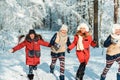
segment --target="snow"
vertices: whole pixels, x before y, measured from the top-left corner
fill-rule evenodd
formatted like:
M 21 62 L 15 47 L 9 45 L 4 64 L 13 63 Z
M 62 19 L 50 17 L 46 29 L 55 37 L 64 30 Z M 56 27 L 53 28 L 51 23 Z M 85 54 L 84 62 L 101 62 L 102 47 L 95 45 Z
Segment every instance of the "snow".
M 25 65 L 25 56 L 24 49 L 22 49 L 14 53 L 9 53 L 8 50 L 13 47 L 13 46 L 17 44 L 16 34 L 11 34 L 11 37 L 14 37 L 7 40 L 5 41 L 11 41 L 13 42 L 4 48 L 7 48 L 3 51 L 4 50 L 0 49 L 0 80 L 27 80 L 26 74 L 28 73 L 28 66 Z M 105 67 L 105 56 L 106 48 L 92 48 L 91 46 L 91 56 L 88 64 L 86 68 L 84 79 L 87 80 L 99 80 L 104 67 Z M 49 67 L 51 62 L 50 49 L 50 48 L 45 47 L 41 46 L 41 62 L 39 66 L 38 64 L 38 68 L 35 72 L 34 70 L 35 77 L 34 80 L 57 80 L 56 77 L 49 72 Z M 75 75 L 79 65 L 79 63 L 75 53 L 75 49 L 73 49 L 70 54 L 66 52 L 65 69 L 65 80 L 75 80 Z M 118 67 L 118 64 L 115 62 L 108 73 L 107 76 L 106 80 L 116 80 L 116 75 Z M 55 32 L 47 31 L 36 30 L 37 32 L 38 33 L 42 35 L 45 40 L 49 42 L 51 37 L 53 36 Z M 59 60 L 58 59 L 55 69 L 55 73 L 57 77 L 58 79 L 59 77 L 59 68 L 60 68 L 59 64 Z M 73 35 L 70 35 L 70 40 L 72 41 L 73 39 Z M 8 44 L 7 42 L 6 44 Z
M 84 22 L 88 24 L 89 20 L 88 19 L 88 8 L 91 7 L 90 9 L 93 9 L 92 0 L 88 0 L 91 4 L 92 5 L 87 5 L 88 1 L 86 0 L 82 0 L 82 2 L 78 3 L 79 0 L 23 0 L 25 1 L 19 0 L 0 0 L 0 52 L 0 80 L 28 80 L 26 79 L 26 75 L 28 72 L 28 66 L 25 65 L 25 56 L 24 49 L 20 50 L 13 54 L 9 53 L 8 50 L 17 44 L 17 38 L 19 35 L 27 33 L 28 30 L 37 26 L 40 28 L 45 28 L 49 29 L 50 25 L 53 27 L 50 29 L 55 31 L 59 29 L 62 24 L 63 23 L 67 24 L 69 28 L 70 38 L 72 42 L 73 38 L 73 33 L 75 33 L 78 24 L 82 22 Z M 99 0 L 99 17 L 101 13 L 102 14 L 102 18 L 101 24 L 99 20 L 99 42 L 102 43 L 104 41 L 111 31 L 111 28 L 114 21 L 113 22 L 114 12 L 114 1 L 110 0 L 103 0 L 101 4 L 100 3 L 101 0 Z M 90 60 L 87 66 L 85 76 L 84 75 L 85 80 L 99 80 L 101 74 L 103 69 L 105 66 L 105 53 L 106 49 L 104 48 L 91 48 L 91 55 Z M 37 76 L 38 74 L 40 79 L 39 80 L 56 80 L 56 77 L 49 73 L 49 66 L 51 62 L 50 51 L 50 49 L 43 46 L 41 50 L 42 54 L 41 59 L 41 63 L 38 67 L 38 70 L 33 73 L 38 73 L 37 74 L 37 75 L 35 74 L 35 80 L 38 80 Z M 65 74 L 66 80 L 75 80 L 74 78 L 79 65 L 78 59 L 77 58 L 75 54 L 75 50 L 72 50 L 70 54 L 66 53 L 66 57 Z M 115 80 L 118 67 L 118 63 L 114 63 L 107 75 L 107 76 L 106 80 Z M 41 31 L 37 30 L 37 32 L 43 35 L 43 38 L 49 42 L 51 37 L 52 37 L 55 32 L 47 31 Z M 59 61 L 57 61 L 55 72 L 55 73 L 58 79 L 59 73 Z M 93 27 L 93 15 L 91 15 L 92 17 L 92 26 L 89 26 L 92 31 Z M 81 18 L 85 13 L 86 15 L 86 19 Z M 118 23 L 120 23 L 120 18 L 118 18 Z M 44 25 L 44 20 L 46 21 Z

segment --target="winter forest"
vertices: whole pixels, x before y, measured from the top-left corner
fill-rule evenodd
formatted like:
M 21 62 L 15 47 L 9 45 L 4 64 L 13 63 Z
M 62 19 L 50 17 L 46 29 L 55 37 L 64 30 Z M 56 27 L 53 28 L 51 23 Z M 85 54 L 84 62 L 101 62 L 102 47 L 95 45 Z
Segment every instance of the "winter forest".
M 34 29 L 43 36 L 43 38 L 49 42 L 54 33 L 59 30 L 62 24 L 66 24 L 67 25 L 69 30 L 68 33 L 70 36 L 71 41 L 72 41 L 78 25 L 83 22 L 87 24 L 88 25 L 90 30 L 93 35 L 93 37 L 97 42 L 98 44 L 96 49 L 91 48 L 91 55 L 90 62 L 87 67 L 85 78 L 85 80 L 100 80 L 100 75 L 105 65 L 105 58 L 106 48 L 103 47 L 103 43 L 106 38 L 110 34 L 112 26 L 115 23 L 120 23 L 120 0 L 0 0 L 0 80 L 27 80 L 25 76 L 24 76 L 27 72 L 28 71 L 26 66 L 25 65 L 25 54 L 21 54 L 25 51 L 23 50 L 19 51 L 14 54 L 14 55 L 9 53 L 8 50 L 17 44 L 18 40 L 18 36 L 24 34 L 28 33 L 29 29 Z M 56 77 L 52 75 L 49 73 L 50 55 L 50 49 L 46 50 L 47 48 L 42 47 L 42 51 L 41 63 L 38 68 L 39 68 L 35 77 L 35 80 L 59 80 L 55 78 L 60 75 L 59 74 L 59 66 L 56 66 L 57 70 L 55 71 L 57 76 Z M 66 54 L 66 69 L 67 69 L 65 73 L 66 75 L 66 79 L 64 80 L 76 80 L 74 79 L 78 66 L 78 61 L 75 54 L 75 50 L 72 50 L 70 54 Z M 116 80 L 116 74 L 118 66 L 117 62 L 116 64 L 114 64 L 108 75 L 107 79 L 105 80 Z M 74 58 L 76 58 L 72 61 L 70 61 Z M 39 79 L 38 75 L 40 75 Z
M 101 44 L 104 39 L 104 38 L 110 31 L 110 29 L 113 23 L 120 23 L 119 16 L 120 18 L 119 11 L 120 7 L 119 6 L 120 1 L 118 0 L 61 0 L 36 0 L 38 1 L 30 0 L 23 0 L 25 1 L 19 0 L 0 0 L 0 31 L 2 35 L 5 32 L 10 32 L 14 31 L 18 33 L 18 35 L 21 34 L 25 33 L 27 31 L 31 28 L 47 30 L 55 31 L 59 29 L 62 24 L 67 24 L 69 28 L 69 32 L 70 34 L 74 34 L 76 29 L 79 24 L 79 23 L 84 22 L 88 24 L 91 30 L 95 35 L 96 40 L 98 40 Z M 102 37 L 98 39 L 98 37 Z M 3 37 L 2 39 L 4 39 Z

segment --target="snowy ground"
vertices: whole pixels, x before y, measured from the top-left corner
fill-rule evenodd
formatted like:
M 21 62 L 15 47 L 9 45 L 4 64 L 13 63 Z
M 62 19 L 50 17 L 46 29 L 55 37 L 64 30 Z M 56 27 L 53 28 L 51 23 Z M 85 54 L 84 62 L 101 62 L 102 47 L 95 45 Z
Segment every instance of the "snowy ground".
M 21 50 L 14 53 L 15 54 L 10 53 L 5 49 L 7 51 L 0 51 L 0 80 L 27 80 L 26 75 L 27 72 L 28 74 L 28 66 L 25 65 L 25 56 L 24 49 Z M 91 48 L 91 55 L 90 60 L 87 66 L 85 73 L 84 80 L 99 80 L 100 76 L 101 72 L 102 74 L 103 69 L 105 66 L 105 50 L 107 49 L 95 48 Z M 49 73 L 49 66 L 51 62 L 50 53 L 50 49 L 46 47 L 42 47 L 41 51 L 42 55 L 41 58 L 41 63 L 38 67 L 38 69 L 39 70 L 35 71 L 34 70 L 35 76 L 34 80 L 58 80 L 56 77 Z M 75 50 L 72 50 L 70 54 L 69 55 L 66 51 L 65 69 L 65 80 L 75 80 L 74 78 L 79 65 L 79 63 L 75 54 Z M 109 72 L 108 72 L 106 80 L 116 80 L 116 75 L 118 66 L 116 62 L 115 62 Z M 50 41 L 50 39 L 55 32 L 46 31 L 48 32 L 42 31 L 38 31 L 38 33 L 42 34 L 42 35 L 45 40 Z M 59 62 L 58 60 L 56 65 L 55 72 L 55 73 L 58 79 L 59 73 Z M 69 36 L 71 37 L 71 41 L 73 40 L 73 36 Z M 15 45 L 14 43 L 10 45 Z M 103 52 L 103 56 L 102 54 Z

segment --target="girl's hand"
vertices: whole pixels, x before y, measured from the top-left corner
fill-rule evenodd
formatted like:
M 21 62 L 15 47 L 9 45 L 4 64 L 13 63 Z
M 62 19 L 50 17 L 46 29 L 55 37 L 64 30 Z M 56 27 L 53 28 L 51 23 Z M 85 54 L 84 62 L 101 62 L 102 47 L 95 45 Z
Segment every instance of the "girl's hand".
M 9 49 L 9 52 L 12 53 L 13 53 L 14 50 L 13 49 Z
M 67 52 L 70 53 L 70 49 L 68 48 L 67 47 Z

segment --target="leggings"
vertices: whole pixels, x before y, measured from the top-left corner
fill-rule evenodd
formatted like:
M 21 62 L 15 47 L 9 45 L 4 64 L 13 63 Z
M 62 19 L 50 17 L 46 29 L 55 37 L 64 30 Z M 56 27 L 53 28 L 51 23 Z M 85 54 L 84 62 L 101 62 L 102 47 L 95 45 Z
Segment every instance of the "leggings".
M 102 76 L 106 77 L 106 75 L 109 70 L 115 61 L 117 62 L 119 66 L 118 71 L 119 74 L 120 72 L 120 54 L 116 54 L 118 55 L 110 56 L 111 55 L 106 55 L 106 65 L 103 71 Z
M 54 70 L 57 59 L 59 59 L 60 63 L 60 75 L 64 75 L 65 63 L 65 53 L 60 53 L 56 54 L 55 53 L 51 54 L 52 61 L 50 67 L 52 67 Z
M 37 70 L 37 65 L 33 66 L 29 65 L 29 74 L 33 74 L 33 70 Z

